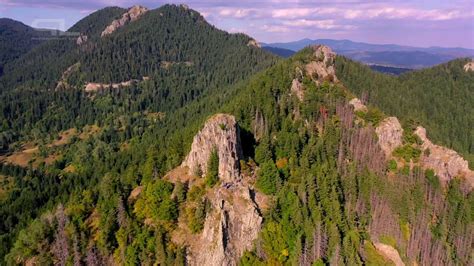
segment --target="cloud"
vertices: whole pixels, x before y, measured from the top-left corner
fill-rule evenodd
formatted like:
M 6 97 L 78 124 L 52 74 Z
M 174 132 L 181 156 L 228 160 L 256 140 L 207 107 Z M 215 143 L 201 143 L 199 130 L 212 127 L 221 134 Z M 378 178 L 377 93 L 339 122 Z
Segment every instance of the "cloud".
M 313 28 L 329 30 L 332 29 L 355 29 L 356 27 L 352 25 L 340 25 L 335 23 L 335 20 L 312 20 L 302 19 L 299 19 L 295 20 L 283 21 L 283 25 L 295 27 L 309 27 Z
M 413 32 L 410 38 L 426 43 L 421 32 L 431 31 L 432 36 L 462 31 L 457 40 L 461 45 L 473 39 L 474 26 L 472 22 L 474 18 L 474 11 L 472 7 L 472 0 L 426 1 L 391 0 L 376 1 L 370 0 L 242 0 L 235 1 L 219 0 L 61 0 L 0 0 L 0 10 L 12 15 L 13 9 L 19 10 L 23 7 L 38 9 L 39 14 L 46 9 L 67 9 L 71 12 L 77 12 L 78 17 L 82 17 L 98 9 L 108 6 L 115 6 L 128 7 L 137 4 L 143 5 L 149 8 L 155 8 L 170 2 L 178 4 L 184 3 L 201 13 L 208 21 L 217 27 L 229 30 L 233 32 L 245 32 L 258 39 L 275 40 L 293 40 L 297 38 L 314 37 L 323 37 L 360 38 L 367 38 L 378 41 L 385 39 L 389 41 L 398 40 L 408 40 L 404 32 Z M 71 26 L 76 21 L 71 18 L 65 18 Z M 25 14 L 17 17 L 24 18 Z M 442 45 L 435 42 L 433 45 Z M 446 39 L 446 43 L 451 40 Z

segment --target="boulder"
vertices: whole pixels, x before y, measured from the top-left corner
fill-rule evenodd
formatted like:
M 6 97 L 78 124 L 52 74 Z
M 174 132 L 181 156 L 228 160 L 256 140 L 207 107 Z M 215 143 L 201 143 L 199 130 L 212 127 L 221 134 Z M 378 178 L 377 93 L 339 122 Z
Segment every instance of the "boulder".
M 353 108 L 356 113 L 358 111 L 367 112 L 367 108 L 358 98 L 354 98 L 350 100 L 349 103 Z

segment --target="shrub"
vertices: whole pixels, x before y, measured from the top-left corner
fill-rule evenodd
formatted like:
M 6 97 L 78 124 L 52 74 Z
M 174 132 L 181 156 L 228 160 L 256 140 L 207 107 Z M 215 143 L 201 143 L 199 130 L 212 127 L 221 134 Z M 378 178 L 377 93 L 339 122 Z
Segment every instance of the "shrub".
M 397 157 L 402 158 L 407 162 L 408 162 L 411 160 L 413 160 L 415 162 L 417 162 L 421 154 L 421 150 L 412 146 L 408 144 L 405 145 L 400 147 L 399 147 L 394 150 L 393 155 Z
M 388 168 L 390 171 L 396 171 L 398 166 L 397 165 L 396 161 L 392 159 L 392 160 L 389 161 Z

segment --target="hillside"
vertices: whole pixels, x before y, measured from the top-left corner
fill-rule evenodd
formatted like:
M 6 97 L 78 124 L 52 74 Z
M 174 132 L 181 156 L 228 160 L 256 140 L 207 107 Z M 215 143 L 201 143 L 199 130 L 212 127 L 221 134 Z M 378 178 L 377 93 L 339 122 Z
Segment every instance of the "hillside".
M 81 36 L 89 36 L 84 43 L 78 44 L 76 39 L 67 38 L 49 41 L 36 48 L 5 69 L 6 74 L 0 81 L 6 92 L 1 94 L 0 109 L 5 110 L 0 118 L 4 126 L 0 140 L 0 147 L 6 149 L 8 145 L 28 134 L 35 127 L 43 137 L 75 126 L 80 127 L 89 124 L 139 112 L 167 112 L 191 102 L 212 88 L 223 88 L 244 78 L 248 75 L 271 65 L 277 58 L 271 54 L 249 45 L 250 37 L 240 34 L 229 34 L 219 30 L 210 25 L 196 12 L 181 6 L 166 5 L 158 9 L 149 11 L 137 20 L 107 36 L 101 37 L 101 32 L 125 11 L 118 8 L 108 8 L 100 10 L 84 19 L 72 27 L 71 31 L 82 30 Z M 130 87 L 126 90 L 117 90 L 98 97 L 90 97 L 90 92 L 108 86 L 113 81 L 116 87 Z M 99 26 L 90 26 L 100 16 Z M 107 104 L 103 102 L 115 102 L 119 104 Z M 156 38 L 156 36 L 169 36 L 166 38 Z M 198 48 L 191 43 L 200 43 Z
M 58 191 L 68 191 L 67 197 L 61 194 L 50 200 L 42 215 L 20 232 L 6 259 L 27 262 L 95 261 L 101 264 L 148 264 L 154 262 L 169 265 L 178 263 L 219 265 L 223 262 L 231 264 L 253 265 L 266 263 L 291 265 L 299 263 L 306 265 L 313 263 L 376 264 L 398 261 L 431 264 L 436 262 L 465 264 L 470 260 L 469 249 L 473 227 L 469 211 L 473 203 L 469 185 L 461 178 L 442 179 L 425 164 L 426 153 L 411 153 L 423 147 L 406 137 L 395 117 L 388 119 L 377 109 L 354 103 L 352 93 L 339 82 L 333 64 L 343 59 L 334 56 L 328 48 L 317 47 L 306 49 L 294 56 L 228 89 L 226 94 L 209 93 L 150 125 L 143 134 L 126 143 L 128 148 L 113 151 L 113 147 L 123 146 L 120 131 L 110 129 L 86 141 L 73 141 L 65 152 L 63 162 L 43 168 L 51 173 L 61 173 L 63 180 L 58 185 Z M 22 176 L 20 172 L 4 165 L 2 175 Z M 72 175 L 64 171 L 64 165 L 71 165 L 78 170 Z M 86 182 L 81 177 L 93 172 L 96 177 Z M 75 187 L 67 180 L 77 180 L 83 184 Z M 93 147 L 92 157 L 87 156 L 87 146 Z M 29 243 L 46 243 L 41 249 Z M 405 128 L 407 137 L 416 133 Z M 41 190 L 51 190 L 52 183 Z
M 0 77 L 3 73 L 3 66 L 8 63 L 16 59 L 29 51 L 36 46 L 43 42 L 43 38 L 51 33 L 37 30 L 22 23 L 17 21 L 5 18 L 0 18 Z
M 466 72 L 463 68 L 469 59 L 460 59 L 428 69 L 405 73 L 398 77 L 393 77 L 374 72 L 367 67 L 342 57 L 337 67 L 340 79 L 359 97 L 365 94 L 370 102 L 388 114 L 394 115 L 405 121 L 413 120 L 415 124 L 420 122 L 428 129 L 430 137 L 437 142 L 452 148 L 462 153 L 468 157 L 473 164 L 474 145 L 474 132 L 472 127 L 466 125 L 474 124 L 474 111 L 472 107 L 474 100 L 474 78 L 471 72 Z

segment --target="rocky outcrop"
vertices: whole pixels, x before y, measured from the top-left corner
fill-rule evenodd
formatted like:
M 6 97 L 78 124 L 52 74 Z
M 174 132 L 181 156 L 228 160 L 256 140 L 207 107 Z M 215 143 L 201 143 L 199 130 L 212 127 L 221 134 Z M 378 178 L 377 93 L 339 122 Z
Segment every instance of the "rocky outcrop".
M 299 80 L 298 79 L 294 79 L 292 82 L 291 89 L 291 94 L 295 95 L 300 101 L 303 101 L 304 97 L 304 91 L 303 86 Z
M 421 164 L 424 169 L 432 169 L 439 177 L 442 182 L 445 183 L 456 177 L 460 177 L 465 178 L 472 188 L 474 185 L 474 171 L 470 170 L 468 166 L 468 162 L 465 160 L 457 153 L 453 150 L 433 144 L 426 136 L 426 129 L 420 126 L 415 130 L 415 134 L 421 139 L 422 143 L 421 147 L 424 152 L 422 153 Z
M 402 144 L 403 130 L 401 125 L 396 117 L 388 117 L 381 122 L 379 126 L 375 130 L 378 137 L 378 143 L 385 154 L 386 158 L 390 158 L 394 149 Z
M 353 99 L 349 101 L 349 103 L 353 108 L 356 113 L 358 111 L 367 112 L 367 107 L 357 98 L 353 98 Z
M 117 83 L 113 83 L 109 84 L 105 83 L 92 83 L 94 82 L 88 83 L 86 84 L 84 90 L 87 92 L 94 92 L 103 89 L 108 89 L 112 88 L 113 89 L 117 89 L 121 87 L 129 87 L 139 82 L 139 80 L 133 79 L 134 80 L 125 81 Z
M 464 71 L 468 72 L 470 71 L 474 71 L 474 61 L 471 61 L 464 65 Z
M 377 251 L 390 260 L 397 266 L 405 266 L 405 265 L 400 256 L 397 250 L 394 248 L 392 246 L 381 243 L 374 243 L 374 245 Z
M 76 44 L 80 46 L 81 45 L 87 42 L 88 38 L 88 36 L 86 35 L 80 34 L 80 35 L 76 40 Z
M 252 191 L 246 186 L 239 182 L 233 182 L 217 189 L 210 198 L 212 206 L 212 211 L 207 215 L 203 230 L 198 239 L 189 249 L 189 254 L 187 260 L 189 265 L 237 265 L 240 257 L 243 255 L 244 251 L 252 249 L 254 240 L 257 239 L 263 219 L 259 212 L 258 207 L 252 198 Z
M 325 81 L 333 82 L 337 82 L 338 80 L 336 76 L 334 62 L 335 64 L 336 54 L 328 46 L 320 45 L 315 46 L 311 46 L 314 52 L 313 54 L 314 60 L 313 60 L 305 66 L 306 73 L 318 84 L 320 84 Z
M 254 39 L 250 39 L 248 43 L 247 42 L 247 46 L 258 47 L 256 48 L 261 48 L 260 44 Z
M 62 75 L 60 80 L 58 82 L 55 89 L 58 90 L 64 89 L 68 89 L 71 87 L 69 83 L 68 84 L 68 79 L 72 74 L 80 69 L 80 64 L 79 62 L 73 65 L 72 65 L 65 70 Z
M 222 114 L 217 114 L 210 118 L 205 124 L 201 131 L 194 137 L 191 150 L 184 161 L 182 165 L 188 167 L 192 173 L 200 172 L 205 175 L 207 171 L 207 165 L 211 154 L 214 149 L 217 151 L 219 159 L 219 179 L 225 182 L 231 182 L 240 179 L 240 174 L 239 161 L 242 157 L 242 152 L 239 133 L 239 128 L 234 117 L 230 115 Z
M 148 9 L 144 7 L 137 5 L 136 5 L 131 8 L 125 13 L 124 13 L 120 19 L 115 20 L 108 26 L 105 29 L 101 34 L 101 38 L 112 33 L 118 29 L 119 28 L 124 26 L 130 22 L 132 22 L 136 20 L 148 11 Z

